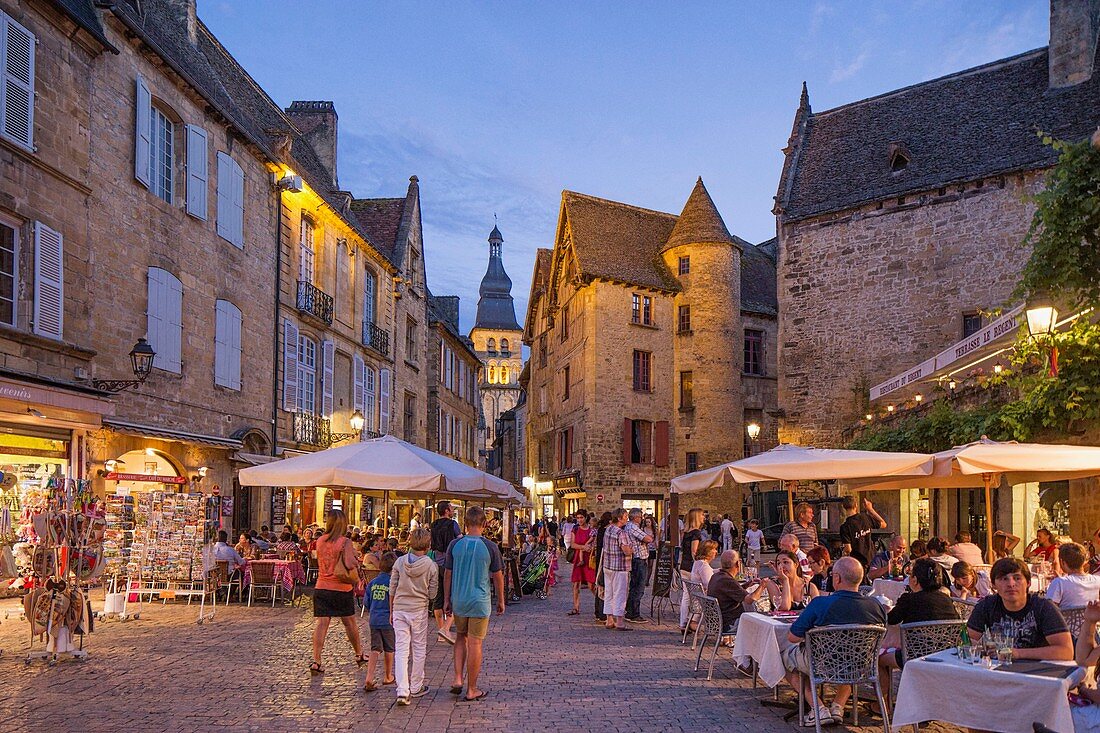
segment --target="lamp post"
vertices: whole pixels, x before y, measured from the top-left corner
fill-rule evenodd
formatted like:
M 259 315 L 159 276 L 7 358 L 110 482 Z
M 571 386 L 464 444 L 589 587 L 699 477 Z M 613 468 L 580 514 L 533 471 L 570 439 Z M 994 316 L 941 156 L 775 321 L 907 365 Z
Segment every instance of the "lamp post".
M 145 338 L 139 338 L 129 354 L 133 373 L 137 379 L 129 380 L 108 380 L 92 379 L 91 383 L 93 387 L 102 391 L 116 394 L 128 389 L 136 389 L 144 383 L 151 372 L 154 358 L 156 354 Z
M 1058 377 L 1058 356 L 1057 347 L 1053 341 L 1053 337 L 1058 318 L 1058 310 L 1049 297 L 1045 294 L 1036 294 L 1028 300 L 1026 311 L 1026 320 L 1030 337 L 1040 344 L 1044 337 L 1050 340 L 1049 368 L 1051 376 Z
M 355 410 L 350 419 L 349 422 L 353 432 L 347 433 L 332 433 L 330 436 L 330 443 L 334 443 L 350 439 L 359 437 L 362 433 L 365 423 L 365 419 L 363 415 L 359 410 Z

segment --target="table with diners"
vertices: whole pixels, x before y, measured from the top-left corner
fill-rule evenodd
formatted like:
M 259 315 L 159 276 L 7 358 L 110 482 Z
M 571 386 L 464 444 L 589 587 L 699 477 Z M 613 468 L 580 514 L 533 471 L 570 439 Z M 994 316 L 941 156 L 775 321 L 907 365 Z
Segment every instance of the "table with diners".
M 752 661 L 757 662 L 758 678 L 770 687 L 775 687 L 784 679 L 785 673 L 781 652 L 792 645 L 787 637 L 790 628 L 796 616 L 786 615 L 779 617 L 753 612 L 741 614 L 732 655 L 735 662 L 742 666 L 746 666 Z
M 292 593 L 297 585 L 306 583 L 306 577 L 304 569 L 300 561 L 296 560 L 262 559 L 247 561 L 243 571 L 243 586 L 247 587 L 251 584 L 252 566 L 259 564 L 270 564 L 274 566 L 273 575 L 275 583 L 288 593 Z

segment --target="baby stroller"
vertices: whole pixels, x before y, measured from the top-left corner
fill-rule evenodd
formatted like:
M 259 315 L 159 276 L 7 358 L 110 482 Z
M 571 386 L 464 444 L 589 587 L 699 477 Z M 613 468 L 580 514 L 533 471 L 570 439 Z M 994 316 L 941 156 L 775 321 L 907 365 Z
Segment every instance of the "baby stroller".
M 547 590 L 550 579 L 551 558 L 548 550 L 543 547 L 537 547 L 528 553 L 523 559 L 520 573 L 521 579 L 521 591 L 523 595 L 533 594 L 542 601 L 548 597 Z

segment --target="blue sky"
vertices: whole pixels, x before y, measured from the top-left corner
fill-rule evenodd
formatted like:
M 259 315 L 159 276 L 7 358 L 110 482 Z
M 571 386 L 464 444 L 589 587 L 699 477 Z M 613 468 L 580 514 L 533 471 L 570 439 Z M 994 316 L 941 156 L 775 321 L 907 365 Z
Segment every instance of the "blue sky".
M 461 295 L 463 331 L 471 326 L 495 212 L 505 239 L 504 255 L 522 323 L 536 247 L 551 247 L 563 188 L 677 214 L 701 174 L 731 232 L 755 243 L 775 235 L 771 207 L 802 81 L 808 82 L 812 108 L 819 111 L 1047 44 L 1049 0 L 862 2 L 483 2 L 359 2 L 331 0 L 198 0 L 199 16 L 279 105 L 298 99 L 333 99 L 340 119 L 339 175 L 342 186 L 360 196 L 402 196 L 412 173 L 420 179 L 429 283 L 434 293 Z

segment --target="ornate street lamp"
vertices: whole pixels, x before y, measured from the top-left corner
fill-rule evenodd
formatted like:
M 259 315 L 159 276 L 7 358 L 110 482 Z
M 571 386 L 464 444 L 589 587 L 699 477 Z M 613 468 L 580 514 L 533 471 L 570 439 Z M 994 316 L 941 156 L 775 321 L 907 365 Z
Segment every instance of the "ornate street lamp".
M 334 443 L 359 437 L 365 425 L 365 418 L 358 409 L 352 415 L 349 422 L 353 432 L 347 433 L 332 433 L 330 437 L 331 443 Z
M 136 378 L 132 380 L 106 380 L 94 379 L 90 381 L 94 388 L 102 391 L 116 394 L 128 389 L 136 389 L 143 385 L 151 372 L 155 353 L 145 338 L 139 338 L 129 354 L 133 372 Z
M 1058 318 L 1058 310 L 1046 294 L 1040 293 L 1032 296 L 1027 303 L 1026 312 L 1027 325 L 1030 336 L 1039 344 L 1044 337 L 1050 340 L 1049 368 L 1051 376 L 1058 377 L 1058 354 L 1057 347 L 1053 341 L 1053 337 Z

